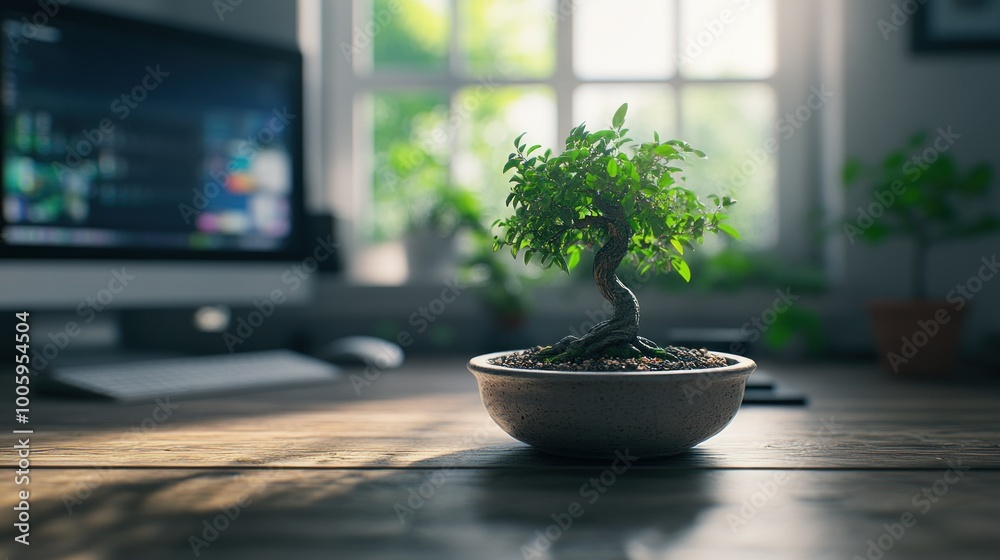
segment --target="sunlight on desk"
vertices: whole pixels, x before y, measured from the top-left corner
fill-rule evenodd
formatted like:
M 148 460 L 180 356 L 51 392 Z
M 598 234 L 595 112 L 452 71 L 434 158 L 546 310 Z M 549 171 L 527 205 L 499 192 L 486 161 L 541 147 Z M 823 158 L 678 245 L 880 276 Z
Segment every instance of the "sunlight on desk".
M 639 460 L 612 478 L 609 463 L 546 456 L 504 434 L 487 415 L 470 376 L 459 374 L 461 361 L 449 362 L 414 363 L 382 377 L 359 397 L 348 384 L 208 400 L 180 401 L 170 420 L 135 434 L 152 405 L 113 406 L 90 402 L 47 402 L 38 411 L 51 425 L 37 427 L 32 456 L 32 558 L 155 560 L 189 557 L 194 550 L 218 560 L 288 557 L 372 559 L 525 559 L 525 549 L 538 559 L 713 560 L 720 558 L 797 560 L 866 557 L 869 540 L 898 558 L 995 560 L 996 489 L 1000 486 L 1000 420 L 996 392 L 958 387 L 887 384 L 867 371 L 811 369 L 793 380 L 814 398 L 810 407 L 744 407 L 725 431 L 684 455 L 660 460 Z M 884 533 L 906 514 L 914 520 L 902 540 Z M 14 507 L 13 481 L 0 482 L 0 507 Z M 575 503 L 572 527 L 560 528 Z M 0 559 L 11 548 L 0 544 Z M 936 502 L 921 496 L 928 488 Z

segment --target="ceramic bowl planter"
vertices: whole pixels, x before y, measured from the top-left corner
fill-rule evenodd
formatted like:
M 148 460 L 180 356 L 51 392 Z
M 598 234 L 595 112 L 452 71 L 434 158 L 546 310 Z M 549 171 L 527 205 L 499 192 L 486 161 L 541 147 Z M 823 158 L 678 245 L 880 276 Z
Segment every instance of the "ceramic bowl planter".
M 546 452 L 559 455 L 592 458 L 613 457 L 616 451 L 627 451 L 632 455 L 642 457 L 668 456 L 683 452 L 717 434 L 727 426 L 739 410 L 748 376 L 757 368 L 753 360 L 739 356 L 719 353 L 729 364 L 724 367 L 692 370 L 603 372 L 549 371 L 510 368 L 492 364 L 490 360 L 511 353 L 502 352 L 474 357 L 467 366 L 477 379 L 483 403 L 493 420 L 512 437 Z

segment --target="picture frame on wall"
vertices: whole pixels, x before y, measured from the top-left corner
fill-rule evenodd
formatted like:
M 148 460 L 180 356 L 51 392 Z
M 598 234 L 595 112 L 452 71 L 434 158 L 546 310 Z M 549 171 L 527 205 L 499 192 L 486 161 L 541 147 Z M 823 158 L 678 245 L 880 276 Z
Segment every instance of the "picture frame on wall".
M 1000 0 L 912 0 L 912 5 L 916 6 L 912 16 L 914 20 L 912 48 L 917 53 L 964 52 L 975 51 L 1000 53 Z M 903 15 L 911 3 L 905 1 L 901 10 Z

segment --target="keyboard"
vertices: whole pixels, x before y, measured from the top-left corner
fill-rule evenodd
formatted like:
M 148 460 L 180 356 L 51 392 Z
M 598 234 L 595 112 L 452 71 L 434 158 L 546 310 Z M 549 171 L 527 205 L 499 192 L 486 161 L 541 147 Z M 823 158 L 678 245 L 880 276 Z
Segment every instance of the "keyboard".
M 232 392 L 239 392 L 328 382 L 338 378 L 339 368 L 327 362 L 285 350 L 219 355 L 162 359 L 109 364 L 62 367 L 53 370 L 51 379 L 61 388 L 120 401 L 148 400 L 170 396 L 186 396 Z

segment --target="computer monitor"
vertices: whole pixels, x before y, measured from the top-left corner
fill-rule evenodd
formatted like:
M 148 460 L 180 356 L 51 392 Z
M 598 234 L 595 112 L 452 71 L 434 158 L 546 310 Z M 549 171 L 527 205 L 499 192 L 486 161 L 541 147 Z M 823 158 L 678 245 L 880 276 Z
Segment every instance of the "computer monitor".
M 14 0 L 0 6 L 0 104 L 0 167 L 0 309 L 75 308 L 124 273 L 136 279 L 115 295 L 116 307 L 249 303 L 278 289 L 290 300 L 308 298 L 310 278 L 288 276 L 295 263 L 319 248 L 305 225 L 302 150 L 302 60 L 295 50 L 181 30 L 60 5 L 57 14 L 40 11 L 38 2 Z

